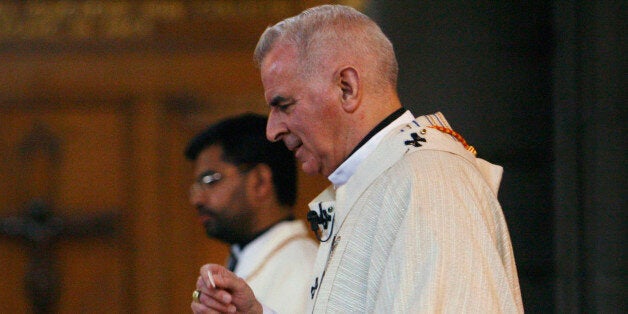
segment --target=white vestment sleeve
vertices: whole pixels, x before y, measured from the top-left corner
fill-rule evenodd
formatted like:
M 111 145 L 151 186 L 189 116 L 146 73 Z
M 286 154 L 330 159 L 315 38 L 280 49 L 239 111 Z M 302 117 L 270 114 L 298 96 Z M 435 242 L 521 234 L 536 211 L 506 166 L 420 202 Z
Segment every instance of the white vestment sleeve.
M 522 306 L 512 251 L 501 207 L 494 196 L 492 182 L 486 182 L 477 169 L 464 160 L 452 154 L 430 151 L 424 151 L 416 155 L 417 160 L 399 165 L 389 173 L 391 187 L 401 199 L 391 200 L 387 205 L 408 206 L 396 210 L 407 211 L 388 256 L 382 258 L 385 262 L 379 287 L 370 287 L 378 290 L 374 307 L 376 312 L 407 313 L 522 313 Z M 394 181 L 394 177 L 406 178 Z
M 262 303 L 263 310 L 263 314 L 277 314 L 277 312 L 263 304 Z

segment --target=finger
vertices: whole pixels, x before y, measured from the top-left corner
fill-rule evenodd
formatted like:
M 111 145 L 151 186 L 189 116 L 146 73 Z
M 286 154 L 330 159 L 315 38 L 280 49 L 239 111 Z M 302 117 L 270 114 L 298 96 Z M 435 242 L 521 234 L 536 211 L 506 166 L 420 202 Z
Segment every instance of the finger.
M 216 287 L 214 278 L 213 277 L 212 273 L 209 269 L 207 272 L 207 273 L 210 284 L 214 289 Z
M 198 276 L 197 279 L 196 286 L 196 290 L 202 291 L 208 293 L 211 289 L 215 289 L 216 288 L 215 285 L 209 284 L 208 283 L 203 276 Z
M 192 302 L 191 306 L 192 312 L 195 314 L 212 314 L 217 313 L 215 314 L 226 313 L 233 313 L 237 312 L 235 306 L 231 305 L 227 310 L 223 311 L 217 311 L 213 309 L 208 308 L 202 304 Z
M 199 291 L 204 294 L 211 294 L 210 287 L 207 287 L 204 282 L 204 281 L 200 275 L 197 279 L 196 288 L 197 291 Z
M 218 289 L 213 289 L 209 290 L 198 290 L 201 291 L 201 297 L 199 297 L 199 300 L 203 300 L 202 298 L 204 295 L 207 299 L 211 299 L 215 302 L 220 303 L 226 306 L 227 305 L 231 303 L 232 299 L 232 295 L 228 292 L 224 290 Z
M 200 275 L 197 279 L 196 286 L 197 290 L 201 290 L 201 289 L 206 286 L 205 285 L 203 280 L 201 276 Z
M 211 282 L 213 282 L 217 288 L 220 288 L 226 290 L 230 290 L 238 287 L 240 283 L 241 279 L 232 272 L 220 265 L 214 264 L 206 264 L 201 269 L 201 276 L 206 283 L 210 283 L 206 286 L 211 287 Z M 213 278 L 209 279 L 210 273 Z
M 192 302 L 191 305 L 191 309 L 194 314 L 208 314 L 219 313 L 221 312 L 217 311 L 207 308 L 205 305 L 198 303 Z
M 206 286 L 209 287 L 215 288 L 216 287 L 215 282 L 213 276 L 212 268 L 211 264 L 207 264 L 207 265 L 202 266 L 200 270 L 200 275 L 202 279 L 203 279 Z
M 214 311 L 218 313 L 230 313 L 235 312 L 235 307 L 233 304 L 225 303 L 219 301 L 215 298 L 211 296 L 205 294 L 201 294 L 199 298 L 199 304 L 204 306 L 206 310 L 212 312 Z
M 224 304 L 228 304 L 232 301 L 232 297 L 230 291 L 228 291 L 228 287 L 231 284 L 226 284 L 228 280 L 227 280 L 223 280 L 223 287 L 219 286 L 211 285 L 209 277 L 209 274 L 215 272 L 225 271 L 231 274 L 232 276 L 229 280 L 234 280 L 238 280 L 239 278 L 225 268 L 219 265 L 212 264 L 208 264 L 201 267 L 201 275 L 197 279 L 196 286 L 198 290 L 207 295 Z M 212 283 L 215 279 L 211 279 Z
M 210 313 L 208 308 L 201 304 L 193 301 L 191 304 L 191 309 L 194 314 L 203 314 Z

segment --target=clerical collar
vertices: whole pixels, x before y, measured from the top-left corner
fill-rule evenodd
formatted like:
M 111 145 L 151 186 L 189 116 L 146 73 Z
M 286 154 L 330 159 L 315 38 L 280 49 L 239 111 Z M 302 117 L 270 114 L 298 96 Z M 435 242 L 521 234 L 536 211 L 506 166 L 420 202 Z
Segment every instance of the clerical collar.
M 328 178 L 328 179 L 336 188 L 346 183 L 355 172 L 358 167 L 367 156 L 374 151 L 377 146 L 388 132 L 394 128 L 402 124 L 410 123 L 414 118 L 411 112 L 401 107 L 383 120 L 365 136 L 348 157 Z
M 294 215 L 290 215 L 285 218 L 276 222 L 270 226 L 255 234 L 251 237 L 250 236 L 247 240 L 240 242 L 242 243 L 235 243 L 231 245 L 231 248 L 232 252 L 236 252 L 238 253 L 242 251 L 246 245 L 247 245 L 280 223 L 286 221 L 291 221 L 295 220 Z

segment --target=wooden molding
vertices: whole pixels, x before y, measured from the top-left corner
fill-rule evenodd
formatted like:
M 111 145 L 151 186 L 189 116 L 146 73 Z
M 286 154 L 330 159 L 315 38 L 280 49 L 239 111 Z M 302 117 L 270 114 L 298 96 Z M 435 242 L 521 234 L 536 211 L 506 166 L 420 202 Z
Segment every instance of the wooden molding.
M 113 48 L 122 49 L 178 49 L 182 47 L 189 47 L 210 49 L 215 47 L 237 49 L 249 49 L 267 25 L 286 17 L 294 15 L 307 8 L 325 2 L 321 1 L 257 0 L 184 1 L 180 0 L 164 1 L 153 0 L 135 1 L 72 1 L 68 0 L 46 1 L 27 0 L 0 3 L 0 51 L 25 50 L 29 51 L 72 50 Z M 330 1 L 334 3 L 346 4 L 361 9 L 364 5 L 365 1 Z

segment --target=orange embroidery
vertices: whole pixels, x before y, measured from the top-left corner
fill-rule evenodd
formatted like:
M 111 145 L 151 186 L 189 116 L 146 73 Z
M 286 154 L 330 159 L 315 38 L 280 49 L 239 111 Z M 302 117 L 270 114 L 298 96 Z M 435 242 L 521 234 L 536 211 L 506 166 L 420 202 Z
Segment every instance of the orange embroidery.
M 474 156 L 478 154 L 475 148 L 467 143 L 465 139 L 458 133 L 454 131 L 451 129 L 436 125 L 432 125 L 434 126 L 429 126 L 427 127 L 433 128 L 450 135 L 454 137 L 463 145 L 465 149 L 472 153 L 473 153 Z

